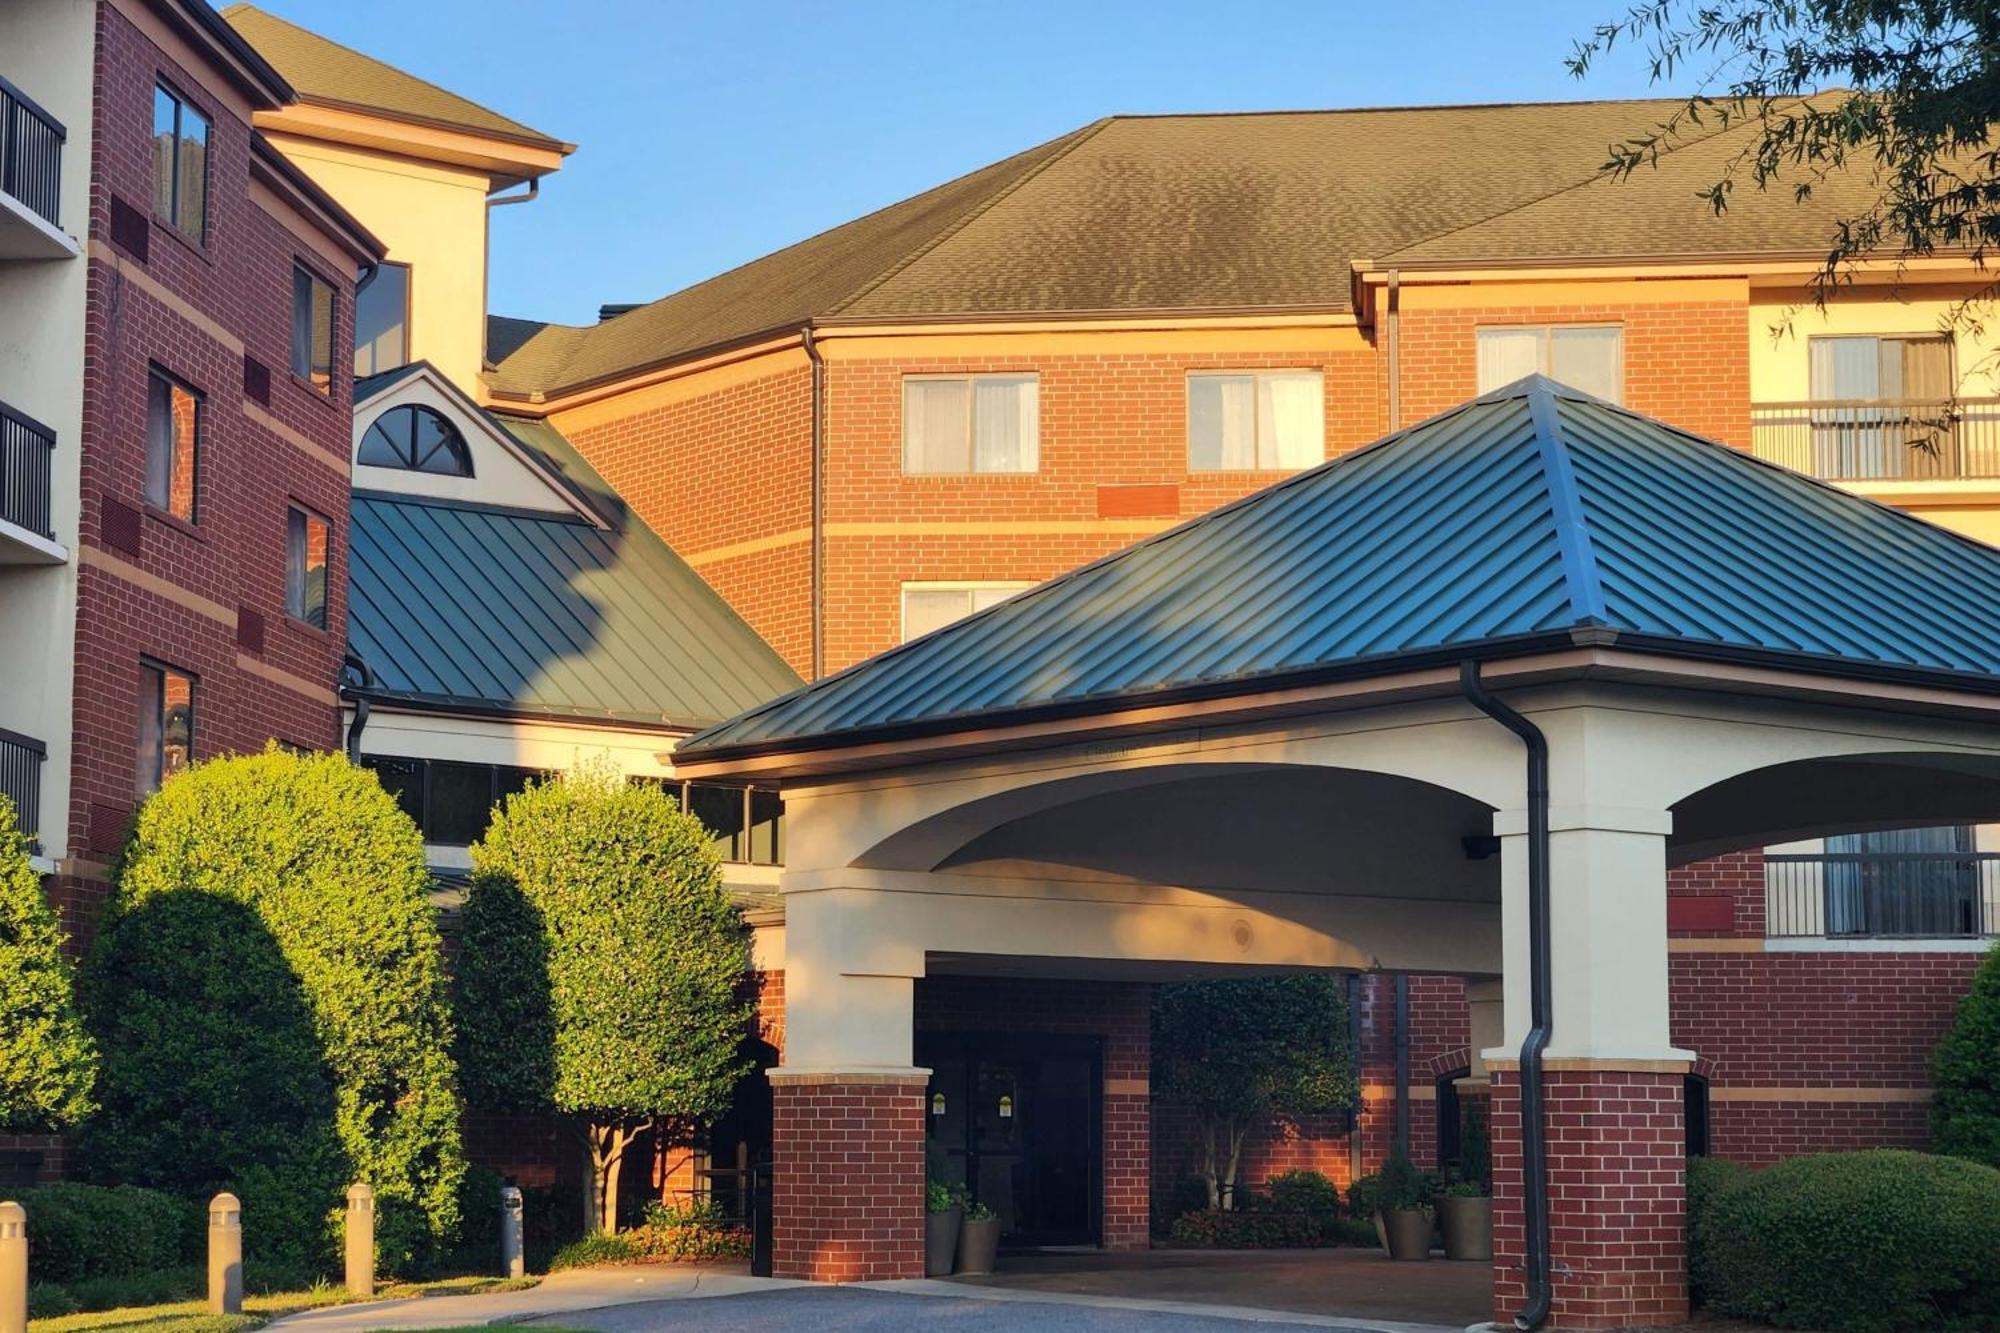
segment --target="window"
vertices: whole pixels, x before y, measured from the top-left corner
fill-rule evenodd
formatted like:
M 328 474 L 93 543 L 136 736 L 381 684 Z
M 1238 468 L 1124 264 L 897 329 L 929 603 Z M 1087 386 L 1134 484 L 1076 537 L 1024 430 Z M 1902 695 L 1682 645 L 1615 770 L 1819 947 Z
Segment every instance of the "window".
M 1188 377 L 1188 445 L 1190 470 L 1294 470 L 1324 462 L 1323 376 L 1317 370 L 1247 373 L 1195 373 Z
M 209 131 L 209 119 L 164 85 L 156 85 L 154 100 L 154 212 L 196 243 L 205 243 L 206 166 Z
M 324 395 L 332 392 L 334 330 L 334 292 L 332 287 L 301 265 L 295 265 L 292 337 L 292 371 Z
M 287 556 L 287 612 L 294 618 L 320 629 L 327 628 L 327 601 L 330 530 L 325 518 L 297 506 L 289 506 L 288 511 Z
M 408 405 L 389 409 L 375 420 L 363 437 L 356 459 L 360 464 L 453 476 L 472 476 L 470 453 L 459 431 L 439 413 L 427 407 Z
M 1509 326 L 1482 328 L 1477 331 L 1478 387 L 1481 394 L 1502 387 L 1531 374 L 1542 374 L 1578 390 L 1615 403 L 1623 401 L 1622 329 L 1615 326 Z
M 505 765 L 477 764 L 365 755 L 361 763 L 375 772 L 383 787 L 420 829 L 427 844 L 467 846 L 483 836 L 495 806 L 543 775 L 537 770 Z
M 1809 382 L 1812 402 L 1828 406 L 1811 408 L 1812 467 L 1817 476 L 1851 479 L 1953 476 L 1959 471 L 1951 400 L 1955 387 L 1952 340 L 1946 336 L 1819 336 L 1809 340 Z
M 196 521 L 197 465 L 201 424 L 201 397 L 155 367 L 149 372 L 145 488 L 145 499 L 149 504 L 187 522 Z
M 904 472 L 911 474 L 1032 473 L 1038 469 L 1038 382 L 1034 374 L 960 377 L 911 377 L 904 380 Z
M 408 265 L 384 262 L 379 267 L 373 280 L 357 290 L 355 297 L 355 334 L 354 375 L 364 377 L 400 367 L 408 362 L 407 340 L 409 317 L 410 271 Z
M 678 797 L 683 809 L 697 817 L 709 831 L 720 859 L 737 864 L 778 865 L 783 862 L 783 796 L 776 791 L 706 783 L 665 783 L 669 795 Z
M 164 781 L 186 767 L 193 754 L 195 677 L 182 671 L 150 660 L 142 660 L 140 674 L 140 701 L 137 790 L 141 798 L 157 790 Z
M 1034 585 L 1023 582 L 1007 583 L 923 584 L 904 584 L 902 591 L 902 640 L 906 642 L 941 628 L 975 612 L 1000 603 Z

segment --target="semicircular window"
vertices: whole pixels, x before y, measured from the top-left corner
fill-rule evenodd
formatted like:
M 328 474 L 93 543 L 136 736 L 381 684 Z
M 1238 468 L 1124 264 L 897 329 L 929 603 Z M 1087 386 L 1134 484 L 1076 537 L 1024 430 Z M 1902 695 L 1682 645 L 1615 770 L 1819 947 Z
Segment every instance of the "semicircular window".
M 472 471 L 470 452 L 459 430 L 435 410 L 415 404 L 390 408 L 375 419 L 362 438 L 357 460 L 359 464 L 442 475 L 471 477 Z

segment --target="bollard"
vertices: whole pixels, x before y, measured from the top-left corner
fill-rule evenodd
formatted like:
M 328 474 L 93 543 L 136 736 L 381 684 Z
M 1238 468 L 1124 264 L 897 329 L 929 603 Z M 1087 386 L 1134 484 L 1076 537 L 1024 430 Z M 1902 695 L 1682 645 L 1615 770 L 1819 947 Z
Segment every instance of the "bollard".
M 501 1190 L 501 1248 L 503 1275 L 511 1279 L 519 1279 L 525 1276 L 523 1205 L 522 1193 L 517 1187 L 507 1186 Z M 1 1329 L 0 1333 L 12 1333 Z
M 209 1206 L 208 1247 L 208 1309 L 211 1314 L 242 1314 L 242 1221 L 240 1201 L 232 1193 L 224 1192 L 213 1197 Z
M 17 1201 L 0 1202 L 0 1333 L 25 1333 L 27 1325 L 28 1245 L 25 1209 Z
M 375 1278 L 375 1208 L 372 1188 L 363 1182 L 350 1185 L 346 1193 L 347 1207 L 345 1218 L 345 1285 L 351 1296 L 370 1297 L 374 1294 Z

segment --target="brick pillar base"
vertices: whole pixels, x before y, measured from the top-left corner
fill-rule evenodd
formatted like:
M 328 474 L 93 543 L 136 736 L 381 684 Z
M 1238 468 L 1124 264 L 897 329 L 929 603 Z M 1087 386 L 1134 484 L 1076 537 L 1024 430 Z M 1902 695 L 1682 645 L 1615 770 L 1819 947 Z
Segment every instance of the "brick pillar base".
M 923 1278 L 925 1156 L 923 1099 L 927 1082 L 923 1075 L 790 1074 L 777 1068 L 769 1072 L 773 1087 L 773 1276 L 829 1282 Z
M 1679 1323 L 1688 1317 L 1682 1073 L 1652 1070 L 1552 1069 L 1544 1073 L 1549 1161 L 1551 1252 L 1554 1303 L 1548 1327 L 1561 1330 L 1607 1329 Z M 1493 1150 L 1495 1319 L 1505 1327 L 1527 1301 L 1520 1088 L 1517 1069 L 1492 1070 L 1491 1131 Z

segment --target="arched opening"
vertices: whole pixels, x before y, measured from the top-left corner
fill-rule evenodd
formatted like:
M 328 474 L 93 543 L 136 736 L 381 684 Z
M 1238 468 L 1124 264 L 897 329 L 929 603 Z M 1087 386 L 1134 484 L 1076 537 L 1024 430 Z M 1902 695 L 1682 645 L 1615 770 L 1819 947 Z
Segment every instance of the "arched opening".
M 357 453 L 358 464 L 448 476 L 471 477 L 473 473 L 470 451 L 458 428 L 437 411 L 423 405 L 408 404 L 389 408 L 376 418 L 364 435 Z

